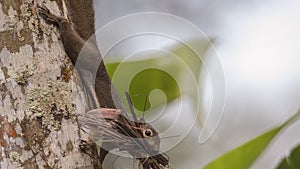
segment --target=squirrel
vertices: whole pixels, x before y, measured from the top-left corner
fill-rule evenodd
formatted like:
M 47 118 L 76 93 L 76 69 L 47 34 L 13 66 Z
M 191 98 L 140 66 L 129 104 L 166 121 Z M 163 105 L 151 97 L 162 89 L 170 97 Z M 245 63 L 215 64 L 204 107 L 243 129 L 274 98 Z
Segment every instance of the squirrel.
M 87 133 L 95 139 L 102 139 L 103 143 L 100 148 L 100 152 L 99 156 L 95 143 L 90 143 L 93 150 L 94 164 L 94 168 L 102 168 L 102 164 L 106 156 L 110 150 L 117 148 L 122 151 L 126 151 L 140 161 L 140 166 L 146 169 L 152 168 L 157 169 L 167 168 L 169 163 L 168 157 L 164 153 L 159 154 L 160 139 L 156 130 L 142 119 L 137 119 L 132 107 L 130 107 L 132 112 L 133 120 L 127 119 L 128 115 L 112 85 L 99 50 L 97 46 L 95 36 L 93 0 L 69 0 L 66 5 L 71 19 L 54 15 L 44 6 L 38 5 L 38 14 L 46 21 L 56 25 L 59 30 L 61 39 L 66 53 L 79 73 L 87 96 L 89 110 L 81 119 L 82 126 L 90 129 L 94 128 L 94 133 Z M 131 101 L 127 92 L 128 101 Z
M 68 14 L 67 14 L 69 18 L 65 18 L 53 15 L 51 15 L 48 9 L 44 8 L 44 16 L 48 16 L 46 20 L 57 25 L 58 26 L 65 51 L 70 59 L 75 66 L 78 58 L 80 59 L 80 65 L 77 63 L 79 67 L 79 73 L 84 74 L 87 70 L 93 73 L 93 77 L 98 77 L 94 79 L 97 85 L 89 84 L 90 85 L 94 85 L 95 91 L 89 91 L 93 98 L 90 98 L 91 102 L 90 109 L 99 108 L 101 102 L 101 107 L 112 108 L 118 108 L 122 107 L 119 100 L 113 100 L 111 85 L 111 82 L 106 69 L 100 53 L 98 49 L 94 35 L 95 31 L 95 20 L 93 4 L 93 0 L 67 0 L 66 5 Z M 85 56 L 79 57 L 80 54 L 84 54 Z M 113 93 L 117 93 L 114 90 Z M 115 99 L 119 99 L 116 96 Z M 83 69 L 85 71 L 80 71 Z

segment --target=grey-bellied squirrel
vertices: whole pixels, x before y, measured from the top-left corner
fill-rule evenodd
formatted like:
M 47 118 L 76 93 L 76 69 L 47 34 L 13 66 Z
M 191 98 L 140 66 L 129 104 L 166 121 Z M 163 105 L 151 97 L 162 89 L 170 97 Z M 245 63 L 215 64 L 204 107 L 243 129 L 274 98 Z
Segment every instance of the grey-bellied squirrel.
M 106 155 L 111 149 L 118 148 L 129 153 L 140 161 L 143 168 L 154 168 L 160 169 L 168 167 L 168 159 L 165 154 L 158 154 L 160 141 L 158 134 L 153 127 L 142 119 L 137 120 L 135 116 L 134 122 L 126 118 L 124 110 L 120 102 L 113 100 L 116 96 L 99 50 L 96 44 L 95 36 L 93 4 L 91 0 L 85 1 L 71 0 L 66 4 L 69 13 L 67 18 L 54 15 L 44 6 L 38 6 L 40 16 L 47 21 L 57 25 L 60 32 L 60 36 L 64 46 L 65 51 L 72 62 L 78 70 L 82 81 L 86 89 L 87 95 L 89 102 L 89 111 L 83 119 L 85 126 L 90 127 L 97 126 L 102 129 L 95 132 L 89 135 L 97 135 L 94 137 L 100 137 L 106 141 L 110 140 L 110 142 L 105 142 L 101 145 L 99 161 L 95 166 L 97 168 L 102 168 L 102 163 Z M 90 116 L 99 117 L 98 122 L 96 118 L 92 121 Z M 112 134 L 117 136 L 111 139 Z M 92 76 L 92 78 L 87 78 L 87 76 Z M 120 108 L 120 111 L 115 108 Z M 101 147 L 106 147 L 105 149 Z

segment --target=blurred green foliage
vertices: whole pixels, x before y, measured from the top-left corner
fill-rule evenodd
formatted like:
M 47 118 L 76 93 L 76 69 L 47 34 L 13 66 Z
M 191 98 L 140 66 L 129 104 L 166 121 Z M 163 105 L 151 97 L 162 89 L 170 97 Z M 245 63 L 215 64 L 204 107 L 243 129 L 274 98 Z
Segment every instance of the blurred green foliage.
M 192 42 L 194 45 L 198 45 L 202 50 L 198 55 L 187 45 L 183 44 L 166 47 L 167 49 L 162 50 L 159 54 L 149 58 L 144 58 L 133 60 L 121 60 L 113 62 L 106 60 L 105 64 L 109 74 L 116 89 L 120 95 L 125 105 L 127 105 L 127 102 L 123 94 L 128 91 L 131 97 L 134 106 L 136 110 L 143 112 L 145 107 L 146 111 L 153 108 L 164 105 L 183 95 L 188 95 L 196 99 L 199 93 L 198 88 L 198 82 L 202 64 L 201 58 L 203 58 L 210 43 L 206 40 L 199 39 Z M 152 93 L 151 92 L 157 89 L 161 91 Z M 151 96 L 147 101 L 146 98 L 150 95 Z
M 246 169 L 250 167 L 255 161 L 263 151 L 281 130 L 291 124 L 292 122 L 298 118 L 300 114 L 300 110 L 299 109 L 297 113 L 296 113 L 282 124 L 276 127 L 253 139 L 249 140 L 249 141 L 226 153 L 210 163 L 203 168 L 205 169 Z M 299 165 L 300 158 L 296 159 L 294 158 L 297 162 Z M 299 153 L 297 151 L 297 157 L 299 157 Z
M 129 91 L 134 107 L 138 110 L 137 114 L 141 117 L 141 112 L 147 111 L 151 108 L 155 108 L 164 105 L 185 94 L 197 101 L 198 93 L 197 89 L 192 85 L 195 81 L 199 86 L 199 78 L 201 70 L 203 57 L 209 45 L 208 41 L 201 40 L 194 42 L 200 45 L 203 49 L 199 57 L 188 45 L 182 45 L 174 46 L 167 50 L 171 53 L 151 57 L 146 59 L 118 61 L 114 62 L 106 62 L 106 67 L 114 85 L 126 106 L 127 104 L 124 93 Z M 282 124 L 254 138 L 226 153 L 213 161 L 204 167 L 206 169 L 246 169 L 250 167 L 270 143 L 278 134 L 281 130 L 289 125 L 299 116 L 300 112 L 299 110 L 297 113 Z M 300 166 L 300 145 L 291 152 L 291 154 L 282 161 L 278 167 L 280 169 L 295 169 Z M 158 89 L 164 94 L 156 94 L 148 99 L 151 92 Z M 201 124 L 201 119 L 198 120 Z
M 300 167 L 300 145 L 298 145 L 298 146 L 294 148 L 290 154 L 285 158 L 282 161 L 278 166 L 277 169 L 299 169 Z

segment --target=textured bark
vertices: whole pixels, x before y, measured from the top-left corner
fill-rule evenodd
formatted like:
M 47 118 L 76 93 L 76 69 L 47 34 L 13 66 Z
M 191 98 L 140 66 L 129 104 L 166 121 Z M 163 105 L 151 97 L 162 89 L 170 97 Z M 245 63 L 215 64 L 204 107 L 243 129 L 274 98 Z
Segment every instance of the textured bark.
M 13 169 L 20 168 L 30 169 L 39 168 L 85 168 L 92 165 L 91 159 L 79 150 L 79 145 L 82 134 L 79 130 L 77 122 L 77 114 L 85 112 L 85 99 L 80 87 L 78 77 L 73 69 L 70 61 L 66 56 L 64 49 L 59 39 L 59 34 L 55 27 L 47 24 L 38 17 L 35 5 L 37 3 L 42 4 L 42 1 L 18 0 L 1 0 L 0 5 L 0 106 L 0 168 L 3 169 L 9 168 Z M 49 9 L 58 15 L 61 14 L 62 8 L 61 3 L 48 0 L 44 2 Z

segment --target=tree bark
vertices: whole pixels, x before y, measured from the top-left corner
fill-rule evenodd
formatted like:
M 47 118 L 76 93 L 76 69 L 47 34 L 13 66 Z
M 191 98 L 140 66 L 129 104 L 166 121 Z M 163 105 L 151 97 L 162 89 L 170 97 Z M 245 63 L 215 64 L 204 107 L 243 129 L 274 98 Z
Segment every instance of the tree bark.
M 37 3 L 41 4 L 41 1 L 21 0 L 0 0 L 0 7 L 0 106 L 0 168 L 3 169 L 9 168 L 13 169 L 22 168 L 28 169 L 43 168 L 86 168 L 93 165 L 90 157 L 79 151 L 79 143 L 83 136 L 79 129 L 77 121 L 77 114 L 85 112 L 85 97 L 81 89 L 79 79 L 74 70 L 70 61 L 67 57 L 63 47 L 59 39 L 59 34 L 57 30 L 54 26 L 46 24 L 38 15 L 35 7 Z M 52 1 L 48 0 L 44 3 L 54 14 L 61 15 L 62 7 L 61 1 Z

